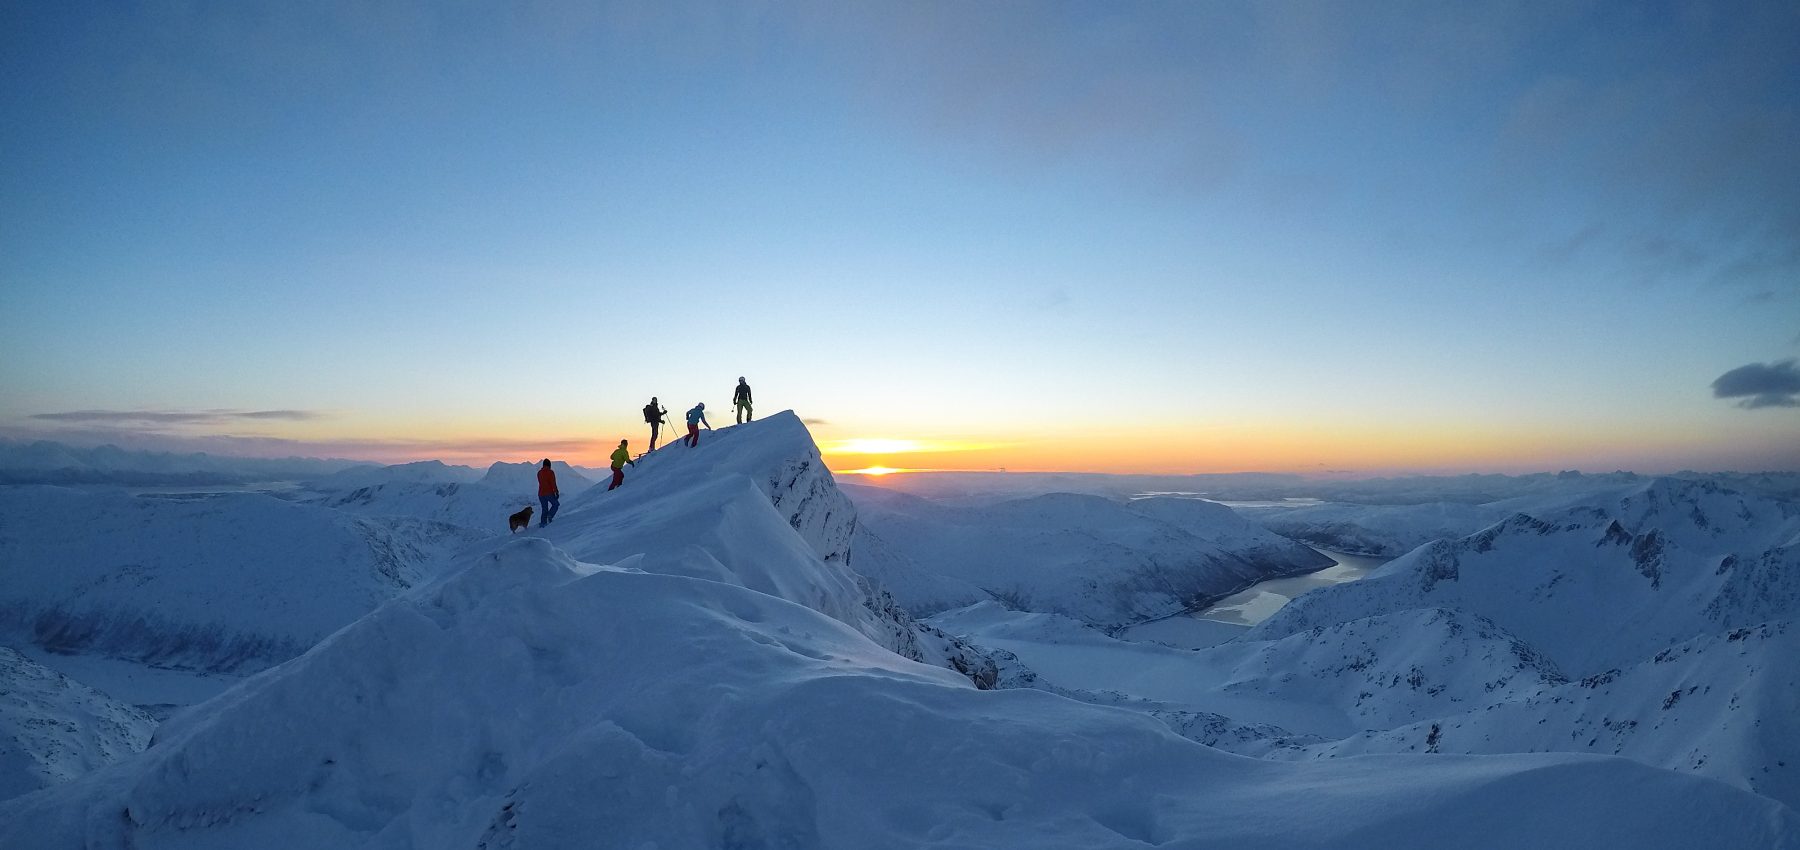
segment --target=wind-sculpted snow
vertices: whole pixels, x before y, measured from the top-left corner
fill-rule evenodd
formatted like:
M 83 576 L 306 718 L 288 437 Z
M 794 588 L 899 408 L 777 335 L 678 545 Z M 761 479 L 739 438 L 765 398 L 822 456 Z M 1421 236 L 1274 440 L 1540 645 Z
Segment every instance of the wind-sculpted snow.
M 34 662 L 8 647 L 0 647 L 0 801 L 71 779 L 145 749 L 155 722 L 142 712 Z
M 0 845 L 53 848 L 536 847 L 1058 848 L 1197 847 L 1571 848 L 1800 847 L 1800 821 L 1790 809 L 1726 785 L 1614 759 L 1567 755 L 1474 757 L 1383 756 L 1294 763 L 1238 758 L 1188 741 L 1146 715 L 1086 704 L 1034 690 L 979 691 L 957 674 L 902 659 L 820 611 L 726 582 L 581 564 L 542 540 L 512 540 L 435 582 L 396 599 L 297 658 L 169 721 L 147 752 L 68 784 L 0 804 Z
M 157 665 L 220 671 L 254 671 L 302 653 L 320 639 L 424 578 L 451 552 L 479 538 L 452 526 L 407 518 L 367 519 L 256 494 L 230 494 L 188 499 L 134 497 L 116 492 L 92 493 L 53 487 L 0 487 L 0 634 L 59 652 L 88 652 Z
M 1281 538 L 1245 520 L 1224 506 L 1193 499 L 1161 498 L 1128 501 L 1061 493 L 978 506 L 947 506 L 904 494 L 863 486 L 852 489 L 864 522 L 903 558 L 902 565 L 936 573 L 1020 609 L 1058 613 L 1104 627 L 1117 627 L 1173 615 L 1273 576 L 1306 572 L 1328 566 L 1331 560 L 1304 546 Z M 871 563 L 871 576 L 892 590 L 903 604 L 929 611 L 943 607 L 953 585 L 922 582 L 911 569 L 886 576 L 878 570 L 893 561 Z

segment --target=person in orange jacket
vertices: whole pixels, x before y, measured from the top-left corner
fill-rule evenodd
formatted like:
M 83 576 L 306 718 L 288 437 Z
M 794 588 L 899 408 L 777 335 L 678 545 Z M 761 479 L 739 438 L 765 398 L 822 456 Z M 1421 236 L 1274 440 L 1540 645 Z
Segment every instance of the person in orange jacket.
M 538 485 L 538 495 L 542 506 L 542 510 L 539 527 L 543 527 L 551 522 L 559 506 L 559 493 L 554 472 L 549 459 L 544 459 L 541 468 L 537 471 Z

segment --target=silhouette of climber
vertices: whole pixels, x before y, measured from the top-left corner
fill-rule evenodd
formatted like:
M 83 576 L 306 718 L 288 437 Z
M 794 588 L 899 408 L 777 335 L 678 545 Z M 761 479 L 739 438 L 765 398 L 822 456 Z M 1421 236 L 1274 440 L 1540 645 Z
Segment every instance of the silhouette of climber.
M 686 412 L 686 419 L 688 432 L 683 441 L 690 447 L 698 446 L 699 436 L 699 425 L 704 423 L 707 430 L 712 430 L 710 424 L 706 421 L 704 413 L 704 403 L 702 402 Z
M 660 428 L 665 422 L 664 418 L 668 411 L 660 406 L 656 397 L 652 397 L 649 404 L 643 408 L 644 421 L 651 426 L 651 434 L 649 446 L 649 451 L 655 451 L 659 437 Z
M 734 403 L 736 407 L 737 424 L 753 420 L 752 392 L 744 377 L 740 377 L 734 393 Z

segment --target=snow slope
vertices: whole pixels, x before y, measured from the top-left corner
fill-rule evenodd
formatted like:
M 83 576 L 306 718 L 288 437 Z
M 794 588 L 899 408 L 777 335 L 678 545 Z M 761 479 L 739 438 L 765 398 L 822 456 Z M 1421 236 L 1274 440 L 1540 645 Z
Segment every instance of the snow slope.
M 53 487 L 0 487 L 0 637 L 65 653 L 95 653 L 158 666 L 220 671 L 253 671 L 290 658 L 430 574 L 448 554 L 479 538 L 452 526 L 409 519 L 367 519 L 258 494 L 226 494 L 190 499 L 135 497 L 117 492 L 89 492 Z
M 1452 753 L 1534 752 L 1588 752 L 1621 755 L 1649 764 L 1715 778 L 1793 805 L 1800 802 L 1800 678 L 1800 623 L 1788 620 L 1698 637 L 1673 646 L 1638 664 L 1461 713 L 1419 715 L 1433 718 L 1310 747 L 1289 755 L 1334 756 L 1357 753 L 1426 751 Z
M 74 778 L 144 749 L 156 723 L 146 714 L 36 663 L 10 648 L 0 646 L 0 801 Z
M 169 722 L 146 753 L 68 784 L 0 804 L 0 845 L 46 847 L 558 847 L 1021 847 L 1572 847 L 1800 846 L 1800 821 L 1791 810 L 1717 782 L 1646 768 L 1628 760 L 1573 756 L 1385 756 L 1290 763 L 1241 758 L 1191 743 L 1143 715 L 1084 704 L 1035 690 L 978 691 L 959 675 L 902 659 L 820 611 L 731 583 L 583 564 L 536 540 L 510 540 L 436 582 L 391 602 L 299 657 Z
M 838 488 L 805 427 L 789 410 L 750 424 L 720 428 L 703 435 L 703 450 L 676 444 L 649 454 L 627 470 L 626 484 L 616 491 L 595 488 L 569 501 L 548 530 L 537 531 L 579 559 L 605 564 L 641 554 L 640 569 L 728 582 L 804 604 L 849 625 L 897 653 L 964 672 L 980 684 L 991 685 L 996 674 L 992 662 L 950 637 L 916 622 L 890 595 L 851 570 L 858 527 L 858 511 Z
M 1116 627 L 1175 614 L 1268 577 L 1329 567 L 1331 560 L 1306 547 L 1281 538 L 1245 520 L 1220 504 L 1188 499 L 1115 500 L 1097 496 L 1058 493 L 979 506 L 947 506 L 902 493 L 862 486 L 850 489 L 865 525 L 905 559 L 905 564 L 955 580 L 1020 609 L 1058 613 L 1101 626 Z M 882 574 L 880 563 L 870 565 L 872 577 L 891 589 L 903 604 L 934 611 L 957 598 L 949 589 L 920 582 L 915 573 Z

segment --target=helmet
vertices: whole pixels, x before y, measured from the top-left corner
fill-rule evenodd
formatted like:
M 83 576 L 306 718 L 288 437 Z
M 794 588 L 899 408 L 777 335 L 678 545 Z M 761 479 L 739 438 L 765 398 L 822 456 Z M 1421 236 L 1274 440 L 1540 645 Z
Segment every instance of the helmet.
M 704 409 L 704 404 L 705 403 L 701 402 L 695 406 L 699 409 Z
M 743 376 L 740 376 L 738 380 L 742 383 L 746 380 Z

